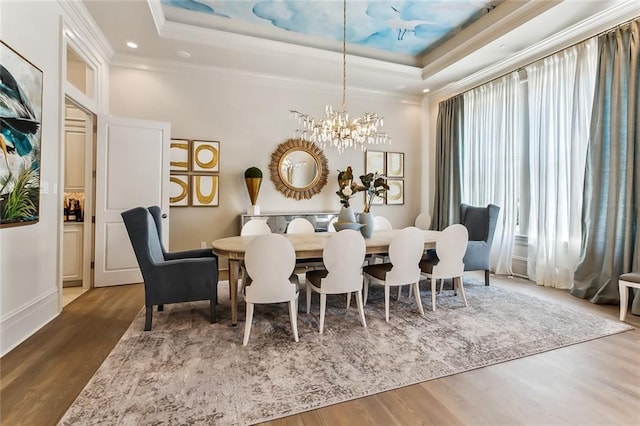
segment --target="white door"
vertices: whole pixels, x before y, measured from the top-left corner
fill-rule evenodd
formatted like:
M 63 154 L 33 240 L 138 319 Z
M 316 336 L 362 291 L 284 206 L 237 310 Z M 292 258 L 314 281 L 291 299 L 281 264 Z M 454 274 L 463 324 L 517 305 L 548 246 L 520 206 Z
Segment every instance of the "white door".
M 99 123 L 96 158 L 96 207 L 95 246 L 95 287 L 142 282 L 142 278 L 121 214 L 125 210 L 139 206 L 145 207 L 159 205 L 163 214 L 163 243 L 168 247 L 169 201 L 169 157 L 170 127 L 169 123 L 105 116 Z

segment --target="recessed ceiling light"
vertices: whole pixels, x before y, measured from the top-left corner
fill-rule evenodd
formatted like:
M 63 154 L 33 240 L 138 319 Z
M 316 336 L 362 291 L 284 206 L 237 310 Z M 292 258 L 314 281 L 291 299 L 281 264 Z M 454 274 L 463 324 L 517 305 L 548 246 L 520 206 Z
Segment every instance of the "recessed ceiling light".
M 191 56 L 192 55 L 188 52 L 180 50 L 175 52 L 176 56 L 183 59 L 189 59 Z
M 134 42 L 130 41 L 125 44 L 130 48 L 135 49 L 138 47 L 138 44 Z
M 430 91 L 430 89 L 426 88 L 427 89 L 423 89 L 422 92 L 425 93 L 429 93 Z

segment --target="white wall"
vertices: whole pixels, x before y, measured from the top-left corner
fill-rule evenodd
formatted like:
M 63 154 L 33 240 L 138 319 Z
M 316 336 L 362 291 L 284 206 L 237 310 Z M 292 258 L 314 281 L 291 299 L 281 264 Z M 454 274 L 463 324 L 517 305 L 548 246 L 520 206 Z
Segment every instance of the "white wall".
M 239 234 L 239 215 L 245 212 L 250 203 L 243 177 L 244 170 L 251 166 L 258 166 L 265 175 L 258 201 L 262 212 L 303 211 L 338 211 L 340 206 L 337 194 L 337 171 L 351 165 L 357 174 L 364 173 L 364 152 L 350 151 L 340 155 L 329 147 L 326 151 L 330 172 L 328 182 L 321 193 L 308 200 L 298 201 L 286 198 L 278 192 L 269 177 L 268 168 L 271 154 L 280 143 L 293 136 L 297 122 L 290 118 L 289 110 L 294 108 L 321 118 L 326 103 L 340 106 L 341 86 L 281 80 L 246 74 L 209 70 L 180 68 L 157 65 L 153 70 L 140 70 L 122 66 L 110 68 L 110 112 L 115 115 L 171 122 L 173 138 L 216 140 L 221 141 L 220 192 L 220 206 L 216 208 L 206 207 L 173 207 L 170 213 L 170 241 L 171 251 L 200 247 L 201 242 Z M 403 99 L 377 94 L 350 93 L 347 98 L 347 109 L 352 116 L 366 111 L 378 113 L 384 117 L 384 130 L 393 138 L 390 146 L 373 146 L 374 150 L 405 152 L 405 206 L 373 206 L 373 213 L 387 216 L 395 227 L 410 226 L 420 209 L 421 167 L 421 107 L 417 102 L 403 103 Z M 362 211 L 362 195 L 352 201 L 356 211 Z
M 33 2 L 3 1 L 0 5 L 0 38 L 8 45 L 43 71 L 43 83 L 41 183 L 39 222 L 32 225 L 0 229 L 0 353 L 4 354 L 58 314 L 58 258 L 59 206 L 58 181 L 59 177 L 60 95 L 60 8 L 56 2 L 38 2 L 36 7 Z

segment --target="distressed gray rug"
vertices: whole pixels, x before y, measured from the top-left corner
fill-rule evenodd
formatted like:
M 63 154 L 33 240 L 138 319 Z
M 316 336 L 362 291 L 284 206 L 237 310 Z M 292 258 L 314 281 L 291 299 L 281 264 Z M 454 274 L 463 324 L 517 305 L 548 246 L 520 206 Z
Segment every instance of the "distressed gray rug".
M 631 329 L 627 324 L 571 310 L 559 305 L 471 280 L 465 280 L 469 307 L 465 308 L 459 298 L 446 289 L 437 299 L 437 311 L 430 311 L 430 291 L 421 292 L 426 316 L 418 315 L 414 300 L 406 297 L 390 304 L 390 322 L 385 324 L 382 287 L 372 287 L 365 311 L 368 329 L 361 327 L 354 301 L 347 312 L 344 296 L 329 296 L 324 336 L 318 333 L 319 309 L 318 295 L 314 295 L 311 314 L 303 313 L 306 298 L 301 292 L 298 322 L 300 342 L 293 342 L 286 304 L 256 306 L 251 336 L 247 347 L 242 346 L 244 321 L 231 328 L 227 287 L 220 284 L 219 323 L 212 325 L 208 322 L 208 303 L 191 303 L 165 306 L 165 312 L 154 313 L 153 331 L 143 332 L 144 312 L 140 313 L 117 345 L 62 419 L 61 424 L 76 425 L 218 424 L 223 425 L 244 425 L 274 419 L 388 390 L 578 343 Z

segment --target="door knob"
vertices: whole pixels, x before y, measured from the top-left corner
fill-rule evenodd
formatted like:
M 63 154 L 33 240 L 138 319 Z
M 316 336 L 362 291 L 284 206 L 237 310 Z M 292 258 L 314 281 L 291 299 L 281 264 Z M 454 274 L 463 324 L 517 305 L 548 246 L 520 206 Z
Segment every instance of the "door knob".
M 167 218 L 167 214 L 162 214 L 161 218 L 162 217 L 163 218 Z

